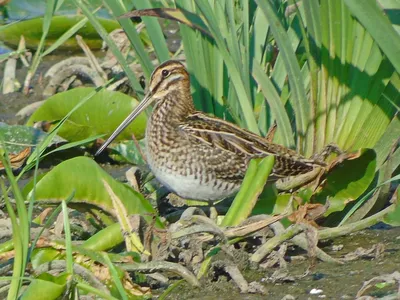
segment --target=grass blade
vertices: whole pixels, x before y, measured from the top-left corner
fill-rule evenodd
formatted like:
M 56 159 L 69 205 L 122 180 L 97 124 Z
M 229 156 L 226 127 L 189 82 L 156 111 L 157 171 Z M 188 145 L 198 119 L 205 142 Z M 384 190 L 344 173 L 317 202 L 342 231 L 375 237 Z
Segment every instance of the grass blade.
M 70 224 L 68 214 L 68 210 L 67 205 L 65 200 L 63 200 L 61 204 L 62 205 L 62 209 L 64 225 L 65 240 L 66 250 L 66 270 L 69 274 L 73 275 L 73 263 L 74 265 L 72 250 L 71 233 L 70 228 Z
M 32 61 L 31 67 L 29 68 L 24 84 L 24 93 L 27 94 L 29 90 L 29 87 L 31 79 L 35 73 L 37 69 L 42 58 L 42 51 L 44 47 L 45 41 L 50 28 L 52 18 L 57 6 L 57 0 L 48 0 L 46 5 L 46 9 L 43 21 L 42 35 L 36 51 Z
M 42 53 L 42 58 L 47 55 L 54 51 L 56 49 L 75 34 L 83 27 L 85 26 L 88 21 L 87 17 L 84 18 L 69 29 L 62 35 L 47 49 Z M 94 14 L 100 9 L 100 7 L 91 12 Z
M 253 63 L 253 77 L 257 80 L 259 87 L 261 87 L 265 99 L 267 99 L 269 105 L 273 116 L 275 117 L 277 123 L 278 129 L 282 138 L 282 144 L 289 148 L 293 148 L 295 145 L 292 129 L 290 123 L 289 117 L 281 100 L 273 84 L 269 78 L 255 60 Z
M 302 80 L 301 71 L 296 57 L 289 42 L 290 41 L 279 19 L 276 11 L 272 4 L 268 1 L 255 0 L 269 21 L 271 30 L 278 45 L 288 74 L 292 95 L 292 102 L 295 110 L 296 122 L 296 127 L 298 134 L 298 145 L 299 152 L 306 154 L 311 154 L 312 148 L 312 126 L 309 122 L 310 116 L 310 109 L 305 90 L 304 84 Z
M 149 56 L 146 51 L 137 31 L 131 20 L 124 18 L 120 18 L 119 21 L 132 45 L 136 55 L 136 57 L 139 62 L 146 78 L 149 78 L 151 73 L 154 68 Z M 121 1 L 109 0 L 105 0 L 104 2 L 111 11 L 115 18 L 117 18 L 125 13 L 127 9 L 123 5 Z
M 23 238 L 21 232 L 18 231 L 18 227 L 19 227 L 16 215 L 11 204 L 2 178 L 0 178 L 0 183 L 1 189 L 3 193 L 8 214 L 11 220 L 13 231 L 14 256 L 13 270 L 12 274 L 13 274 L 10 285 L 7 299 L 12 300 L 17 299 L 22 282 L 21 276 L 22 277 L 25 269 L 24 267 L 23 256 L 24 258 L 23 243 Z
M 169 51 L 162 31 L 160 25 L 156 19 L 152 18 L 143 17 L 143 22 L 145 23 L 147 31 L 157 56 L 160 63 L 169 59 Z M 143 0 L 139 1 L 135 1 L 135 5 L 137 9 L 141 9 L 152 8 L 151 2 L 147 0 Z
M 126 61 L 126 60 L 114 42 L 109 37 L 107 32 L 97 19 L 91 12 L 88 6 L 84 4 L 82 0 L 72 0 L 75 4 L 82 12 L 85 15 L 101 37 L 105 42 L 122 67 L 132 86 L 135 91 L 138 95 L 143 96 L 144 94 L 143 90 L 133 71 L 131 69 Z
M 259 133 L 258 127 L 253 113 L 252 104 L 250 93 L 246 88 L 241 75 L 241 71 L 234 61 L 225 42 L 225 40 L 220 31 L 220 27 L 216 20 L 213 10 L 208 2 L 197 0 L 195 0 L 196 4 L 204 16 L 210 30 L 220 51 L 225 63 L 235 90 L 237 94 L 238 99 L 241 109 L 245 126 L 252 132 Z
M 117 270 L 111 261 L 109 257 L 106 253 L 103 253 L 102 258 L 103 256 L 104 261 L 109 269 L 112 279 L 120 295 L 122 300 L 127 300 L 129 299 L 127 294 L 119 277 Z

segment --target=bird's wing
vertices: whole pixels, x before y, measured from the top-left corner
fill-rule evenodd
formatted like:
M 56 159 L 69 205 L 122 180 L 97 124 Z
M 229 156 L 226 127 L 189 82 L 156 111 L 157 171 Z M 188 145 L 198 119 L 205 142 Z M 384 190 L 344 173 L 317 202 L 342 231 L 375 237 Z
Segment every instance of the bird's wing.
M 216 118 L 208 116 L 200 112 L 197 112 L 188 116 L 186 120 L 179 127 L 181 131 L 191 139 L 203 144 L 218 148 L 249 159 L 255 157 L 263 157 L 274 154 L 275 158 L 274 170 L 273 172 L 276 177 L 284 177 L 306 173 L 312 170 L 315 165 L 315 161 L 310 159 L 306 159 L 295 151 L 276 144 L 270 143 L 266 139 L 226 121 Z

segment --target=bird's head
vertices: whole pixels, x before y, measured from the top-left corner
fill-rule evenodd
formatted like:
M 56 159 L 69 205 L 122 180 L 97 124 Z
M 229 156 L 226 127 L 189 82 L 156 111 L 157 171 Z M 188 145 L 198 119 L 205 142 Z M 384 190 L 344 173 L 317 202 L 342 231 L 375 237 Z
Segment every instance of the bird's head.
M 141 102 L 139 104 L 118 127 L 94 155 L 100 154 L 123 130 L 144 110 L 151 104 L 155 102 L 157 104 L 172 98 L 166 96 L 169 94 L 174 95 L 183 92 L 190 95 L 190 83 L 189 74 L 184 66 L 180 61 L 170 60 L 159 65 L 153 72 L 151 76 L 148 92 Z

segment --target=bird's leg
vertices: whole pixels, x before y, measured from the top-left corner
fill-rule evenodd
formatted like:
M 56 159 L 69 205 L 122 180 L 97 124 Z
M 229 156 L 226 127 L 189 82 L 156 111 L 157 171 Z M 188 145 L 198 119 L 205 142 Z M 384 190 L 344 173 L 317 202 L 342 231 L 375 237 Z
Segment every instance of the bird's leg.
M 310 172 L 295 176 L 291 176 L 281 179 L 276 182 L 276 186 L 278 190 L 283 191 L 288 191 L 299 188 L 306 185 L 312 185 L 314 189 L 318 186 L 312 183 L 318 183 L 321 176 L 325 173 L 326 169 L 323 165 L 325 164 L 325 160 L 330 154 L 335 153 L 339 155 L 344 154 L 336 144 L 331 143 L 325 146 L 322 151 L 311 156 L 311 160 L 315 160 L 316 164 Z
M 187 205 L 187 199 L 185 199 L 174 193 L 169 193 L 167 197 L 169 203 L 174 207 L 181 207 Z

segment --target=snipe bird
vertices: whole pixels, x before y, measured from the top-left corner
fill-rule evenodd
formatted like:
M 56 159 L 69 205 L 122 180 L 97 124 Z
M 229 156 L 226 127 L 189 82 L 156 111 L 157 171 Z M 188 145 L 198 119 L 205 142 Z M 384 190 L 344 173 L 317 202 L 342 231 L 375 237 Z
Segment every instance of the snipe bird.
M 191 95 L 189 74 L 181 62 L 170 60 L 159 65 L 152 73 L 147 95 L 134 110 L 119 126 L 99 149 L 96 155 L 103 151 L 123 129 L 139 115 L 145 108 L 154 103 L 153 110 L 147 124 L 146 135 L 146 155 L 149 166 L 157 179 L 171 191 L 183 198 L 187 199 L 213 201 L 222 199 L 232 195 L 239 190 L 249 162 L 253 158 L 274 155 L 275 161 L 272 173 L 269 177 L 270 182 L 311 172 L 316 168 L 323 166 L 322 162 L 312 159 L 305 158 L 293 150 L 269 142 L 264 138 L 221 119 L 209 116 L 195 109 Z

